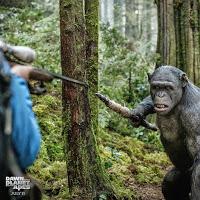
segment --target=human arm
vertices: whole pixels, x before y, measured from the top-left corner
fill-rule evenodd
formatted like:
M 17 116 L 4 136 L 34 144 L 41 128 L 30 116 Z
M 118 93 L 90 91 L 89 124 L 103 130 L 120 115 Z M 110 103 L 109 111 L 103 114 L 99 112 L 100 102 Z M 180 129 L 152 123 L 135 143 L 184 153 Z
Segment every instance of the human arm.
M 27 81 L 32 80 L 44 81 L 46 82 L 51 81 L 53 80 L 53 76 L 47 73 L 41 72 L 43 71 L 35 70 L 37 69 L 30 65 L 22 65 L 11 62 L 10 61 L 11 68 L 11 72 L 16 75 L 21 77 Z
M 33 163 L 36 158 L 39 151 L 41 138 L 40 131 L 36 119 L 32 110 L 32 104 L 26 82 L 23 78 L 12 73 L 11 72 L 9 63 L 4 58 L 3 54 L 0 51 L 0 67 L 3 73 L 11 76 L 11 86 L 10 84 L 11 99 L 10 104 L 12 112 L 12 132 L 11 139 L 13 149 L 16 154 L 16 158 L 21 168 L 24 170 Z
M 26 82 L 21 77 L 14 75 L 12 75 L 11 86 L 11 91 L 12 95 L 11 99 L 12 115 L 13 122 L 12 127 L 12 141 L 13 145 L 16 155 L 18 161 L 22 169 L 25 169 L 33 163 L 36 158 L 39 151 L 41 138 L 39 127 L 36 120 L 35 116 L 32 110 L 32 104 Z

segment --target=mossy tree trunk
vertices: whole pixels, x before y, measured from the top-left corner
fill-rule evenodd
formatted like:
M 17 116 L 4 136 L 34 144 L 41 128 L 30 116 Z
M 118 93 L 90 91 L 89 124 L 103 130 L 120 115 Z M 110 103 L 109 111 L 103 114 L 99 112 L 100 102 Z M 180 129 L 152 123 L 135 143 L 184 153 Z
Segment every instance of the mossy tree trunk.
M 99 199 L 104 196 L 110 199 L 114 199 L 114 196 L 112 188 L 104 173 L 98 152 L 95 136 L 97 132 L 98 122 L 97 124 L 98 114 L 97 100 L 94 94 L 98 88 L 98 45 L 98 0 L 79 0 L 75 1 L 71 0 L 60 0 L 60 15 L 61 37 L 61 61 L 63 74 L 73 78 L 87 82 L 89 85 L 89 89 L 69 83 L 63 83 L 63 119 L 64 133 L 67 139 L 66 146 L 66 154 L 67 166 L 68 182 L 71 199 L 79 200 L 86 200 Z
M 186 72 L 189 77 L 195 84 L 200 85 L 200 36 L 200 2 L 197 0 L 157 0 L 158 14 L 158 42 L 157 51 L 160 55 L 160 60 L 158 61 L 158 65 L 165 64 L 172 65 L 176 66 Z
M 22 8 L 22 7 L 30 5 L 30 0 L 0 0 L 0 6 L 11 7 L 18 7 Z

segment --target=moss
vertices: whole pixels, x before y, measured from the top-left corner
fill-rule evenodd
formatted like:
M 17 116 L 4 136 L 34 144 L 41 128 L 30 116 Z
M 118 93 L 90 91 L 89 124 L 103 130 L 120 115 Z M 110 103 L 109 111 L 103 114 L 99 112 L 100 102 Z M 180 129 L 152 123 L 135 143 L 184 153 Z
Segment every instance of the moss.
M 98 21 L 99 23 L 98 16 L 98 12 L 99 2 L 97 1 L 86 1 L 85 4 L 85 9 L 86 17 L 85 15 L 86 23 L 86 52 L 87 64 L 86 62 L 87 78 L 90 89 L 89 92 L 89 98 L 91 110 L 92 128 L 93 133 L 97 135 L 98 127 L 98 100 L 95 96 L 94 94 L 99 91 L 98 90 L 98 39 Z
M 137 176 L 136 174 L 135 178 L 138 183 L 152 183 L 156 184 L 160 183 L 164 175 L 164 174 L 160 167 L 158 166 L 148 165 L 146 166 L 142 165 L 138 165 L 137 168 Z
M 109 131 L 105 129 L 100 130 L 99 138 L 101 158 L 102 158 L 104 165 L 113 185 L 115 186 L 120 195 L 126 196 L 129 200 L 129 198 L 135 199 L 136 193 L 131 185 L 136 184 L 145 184 L 143 183 L 152 184 L 160 184 L 163 177 L 165 173 L 165 169 L 170 165 L 169 159 L 164 152 L 159 152 L 149 145 L 148 146 L 144 143 L 134 138 L 126 136 L 126 137 L 120 135 L 114 132 Z
M 63 160 L 64 158 L 64 142 L 62 134 L 62 116 L 61 118 L 62 113 L 61 108 L 62 110 L 61 99 L 58 98 L 58 96 L 52 96 L 52 94 L 46 94 L 48 95 L 40 96 L 40 98 L 36 97 L 34 97 L 34 110 L 38 118 L 38 119 L 42 134 L 43 142 L 45 146 L 48 153 L 49 160 Z
M 64 194 L 66 199 L 68 196 L 68 191 L 66 183 L 67 183 L 66 176 L 66 163 L 64 162 L 55 161 L 55 162 L 49 164 L 45 163 L 44 162 L 40 157 L 35 164 L 34 165 L 34 166 L 29 169 L 29 173 L 30 173 L 39 181 L 42 186 L 45 195 L 46 194 L 48 196 L 54 196 L 54 199 L 63 199 L 64 196 Z

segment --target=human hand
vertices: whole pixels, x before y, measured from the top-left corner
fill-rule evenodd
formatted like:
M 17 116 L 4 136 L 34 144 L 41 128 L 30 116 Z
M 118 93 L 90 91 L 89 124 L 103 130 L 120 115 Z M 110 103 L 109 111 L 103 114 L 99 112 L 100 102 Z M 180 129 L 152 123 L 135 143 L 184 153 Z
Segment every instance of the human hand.
M 53 80 L 53 76 L 49 74 L 37 69 L 30 65 L 20 65 L 15 63 L 11 63 L 11 72 L 23 78 L 28 81 L 28 80 L 32 80 L 43 81 L 48 82 Z
M 27 66 L 16 64 L 11 64 L 12 68 L 11 66 L 11 72 L 16 75 L 21 77 L 28 81 L 30 78 L 31 70 L 32 72 L 33 68 L 32 66 Z

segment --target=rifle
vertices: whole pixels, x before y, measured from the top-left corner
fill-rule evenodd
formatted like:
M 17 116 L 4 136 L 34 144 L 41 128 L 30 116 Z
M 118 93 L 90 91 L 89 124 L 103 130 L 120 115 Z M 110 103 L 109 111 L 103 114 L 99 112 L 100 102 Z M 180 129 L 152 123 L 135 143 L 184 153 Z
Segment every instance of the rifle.
M 28 86 L 31 94 L 41 95 L 42 94 L 46 92 L 46 88 L 45 87 L 44 82 L 50 82 L 54 79 L 59 79 L 63 81 L 69 82 L 85 87 L 87 90 L 88 86 L 85 82 L 84 82 L 58 74 L 54 73 L 44 69 L 37 68 L 30 66 L 17 65 L 16 63 L 10 62 L 12 68 L 12 72 L 14 72 L 14 73 L 24 77 L 24 78 L 28 80 Z M 29 80 L 35 80 L 34 85 L 32 84 L 31 83 Z M 24 75 L 24 76 L 22 75 L 23 73 Z M 20 74 L 19 72 L 20 70 Z
M 86 83 L 69 77 L 61 75 L 61 74 L 54 73 L 44 69 L 34 68 L 32 68 L 32 71 L 30 73 L 30 79 L 44 81 L 52 81 L 54 79 L 60 79 L 60 80 L 74 83 L 80 85 L 87 87 L 87 84 Z
M 86 87 L 87 89 L 88 87 L 87 83 L 59 74 L 54 73 L 44 69 L 29 67 L 30 71 L 29 78 L 33 80 L 37 80 L 42 82 L 41 83 L 37 88 L 33 88 L 29 82 L 29 86 L 31 93 L 36 94 L 41 94 L 45 92 L 43 81 L 49 82 L 53 80 L 54 79 L 60 79 L 60 80 L 69 82 Z M 5 56 L 12 66 L 22 62 L 22 65 L 27 65 L 27 63 L 29 63 L 33 62 L 36 58 L 36 52 L 32 49 L 28 47 L 22 46 L 13 46 L 6 43 L 0 40 L 0 49 L 4 52 Z
M 46 90 L 45 86 L 43 82 L 49 82 L 53 80 L 54 79 L 58 79 L 64 81 L 73 83 L 78 85 L 83 86 L 86 88 L 88 88 L 88 87 L 87 83 L 71 78 L 64 76 L 60 74 L 54 73 L 47 70 L 36 68 L 32 68 L 32 70 L 30 72 L 29 79 L 35 80 L 39 81 L 39 85 L 37 82 L 34 86 L 34 87 L 28 83 L 29 89 L 31 94 L 41 95 L 42 94 L 46 92 Z

